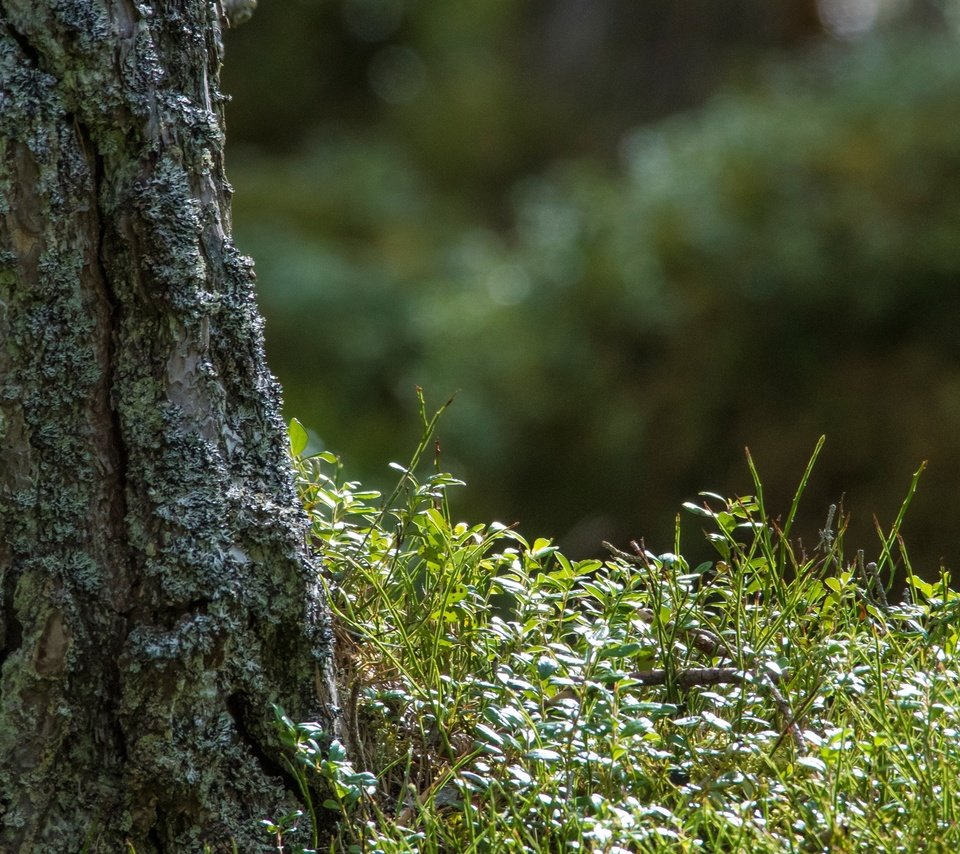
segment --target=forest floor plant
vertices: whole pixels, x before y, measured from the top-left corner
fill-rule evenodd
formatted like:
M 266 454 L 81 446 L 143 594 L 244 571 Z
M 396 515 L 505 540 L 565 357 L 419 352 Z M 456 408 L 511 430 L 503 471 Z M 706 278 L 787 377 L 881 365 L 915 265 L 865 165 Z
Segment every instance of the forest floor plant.
M 440 415 L 428 418 L 421 399 L 423 439 L 388 500 L 343 479 L 339 459 L 328 453 L 306 456 L 307 435 L 297 421 L 291 424 L 291 444 L 316 547 L 322 559 L 339 643 L 346 737 L 326 750 L 323 734 L 276 711 L 291 768 L 302 783 L 306 814 L 264 823 L 282 851 L 445 852 L 598 851 L 609 852 L 960 851 L 960 666 L 960 598 L 943 569 L 932 583 L 915 575 L 899 531 L 920 471 L 891 530 L 881 533 L 875 562 L 844 552 L 845 519 L 832 508 L 816 548 L 807 554 L 790 535 L 821 439 L 784 520 L 769 516 L 753 460 L 754 496 L 728 499 L 708 492 L 685 508 L 700 517 L 720 559 L 691 568 L 683 558 L 678 534 L 671 553 L 655 554 L 636 542 L 606 558 L 571 562 L 547 539 L 528 540 L 503 524 L 472 525 L 454 521 L 447 492 L 461 483 L 438 468 L 420 475 Z M 897 605 L 887 601 L 897 563 L 906 578 L 906 594 Z M 323 839 L 324 809 L 340 815 L 335 836 Z M 322 806 L 309 798 L 318 785 L 332 793 Z

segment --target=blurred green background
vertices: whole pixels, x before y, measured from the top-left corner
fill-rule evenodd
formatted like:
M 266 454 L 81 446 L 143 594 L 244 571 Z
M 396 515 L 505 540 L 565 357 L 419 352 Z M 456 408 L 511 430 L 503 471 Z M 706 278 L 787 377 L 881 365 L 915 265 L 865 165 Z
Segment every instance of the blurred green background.
M 343 455 L 350 474 L 373 486 L 391 480 L 386 462 L 406 459 L 417 441 L 416 385 L 437 405 L 458 393 L 441 426 L 443 466 L 469 481 L 456 506 L 466 519 L 517 521 L 528 535 L 555 536 L 572 555 L 598 553 L 600 539 L 643 538 L 655 552 L 672 548 L 675 512 L 700 490 L 752 494 L 743 448 L 749 446 L 766 485 L 768 507 L 784 512 L 818 436 L 828 441 L 804 503 L 804 542 L 812 549 L 829 504 L 841 501 L 852 519 L 848 544 L 876 552 L 872 513 L 888 527 L 921 460 L 931 462 L 904 528 L 917 571 L 957 564 L 960 467 L 960 55 L 957 2 L 939 0 L 263 0 L 251 22 L 228 34 L 224 86 L 234 99 L 228 109 L 228 151 L 238 245 L 256 259 L 270 364 L 284 386 L 287 411 L 316 431 L 319 444 Z

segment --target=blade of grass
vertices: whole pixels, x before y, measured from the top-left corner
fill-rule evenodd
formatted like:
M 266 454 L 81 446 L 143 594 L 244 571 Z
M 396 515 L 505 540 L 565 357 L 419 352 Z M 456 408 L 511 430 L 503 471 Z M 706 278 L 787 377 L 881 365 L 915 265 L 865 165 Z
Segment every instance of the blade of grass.
M 782 535 L 784 543 L 789 538 L 798 510 L 801 498 L 805 491 L 810 479 L 814 467 L 824 446 L 826 437 L 821 434 L 810 457 L 792 500 L 789 511 L 782 529 Z
M 927 466 L 927 461 L 923 461 L 912 477 L 911 483 L 888 535 L 884 536 L 878 521 L 874 520 L 881 539 L 881 554 L 876 573 L 881 574 L 889 563 L 891 574 L 893 570 L 893 563 L 892 546 L 897 540 L 908 508 L 916 492 L 919 480 Z M 907 569 L 908 577 L 913 577 L 912 569 L 908 564 Z

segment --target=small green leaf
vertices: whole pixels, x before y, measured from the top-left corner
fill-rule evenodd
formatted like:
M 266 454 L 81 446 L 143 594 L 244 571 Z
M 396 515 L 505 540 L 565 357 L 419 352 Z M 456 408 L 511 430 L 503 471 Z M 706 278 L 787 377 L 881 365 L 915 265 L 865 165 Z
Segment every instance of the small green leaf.
M 483 724 L 477 724 L 476 729 L 486 742 L 495 745 L 499 747 L 503 747 L 503 739 L 497 732 Z
M 299 457 L 308 445 L 308 436 L 307 432 L 301 423 L 294 417 L 290 422 L 288 430 L 291 452 L 294 457 Z
M 540 679 L 545 679 L 554 674 L 560 667 L 559 663 L 554 660 L 544 656 L 541 656 L 537 663 L 537 672 Z
M 701 716 L 705 723 L 714 729 L 724 732 L 728 732 L 732 729 L 732 725 L 724 719 L 708 711 L 701 712 Z
M 826 764 L 821 759 L 810 756 L 803 756 L 796 759 L 796 764 L 803 767 L 822 773 L 826 772 L 827 768 Z
M 557 547 L 552 544 L 550 540 L 543 538 L 537 538 L 530 550 L 531 556 L 536 560 L 541 561 L 551 554 L 557 551 Z
M 713 518 L 715 514 L 708 509 L 692 502 L 684 502 L 682 505 L 683 509 L 694 515 L 706 518 Z
M 626 722 L 621 728 L 620 733 L 623 737 L 628 737 L 636 735 L 641 735 L 651 731 L 653 726 L 652 721 L 644 719 L 634 719 Z
M 527 752 L 526 758 L 539 761 L 548 762 L 554 762 L 561 759 L 561 754 L 555 750 L 544 748 L 538 748 Z
M 623 658 L 631 656 L 639 652 L 644 648 L 642 644 L 635 642 L 629 642 L 614 647 L 602 650 L 600 654 L 600 658 Z

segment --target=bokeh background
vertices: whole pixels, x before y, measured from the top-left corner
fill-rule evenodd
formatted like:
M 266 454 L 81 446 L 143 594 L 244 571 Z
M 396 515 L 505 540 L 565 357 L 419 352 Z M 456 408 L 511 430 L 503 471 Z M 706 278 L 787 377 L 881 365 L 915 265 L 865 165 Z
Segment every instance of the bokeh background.
M 674 514 L 700 491 L 752 494 L 743 448 L 748 445 L 765 483 L 768 508 L 784 512 L 819 435 L 828 439 L 803 505 L 805 541 L 812 549 L 830 504 L 841 501 L 850 518 L 849 546 L 877 550 L 872 516 L 889 526 L 921 461 L 930 460 L 904 530 L 915 568 L 929 575 L 960 560 L 960 7 L 955 0 L 262 0 L 253 19 L 227 37 L 228 155 L 238 244 L 256 258 L 270 363 L 285 389 L 286 410 L 315 431 L 318 443 L 343 455 L 350 474 L 373 486 L 391 481 L 387 461 L 408 459 L 418 437 L 415 386 L 436 406 L 458 393 L 441 426 L 442 466 L 468 480 L 455 505 L 465 519 L 517 522 L 528 536 L 554 536 L 574 556 L 598 553 L 600 540 L 642 538 L 656 552 L 673 548 Z

